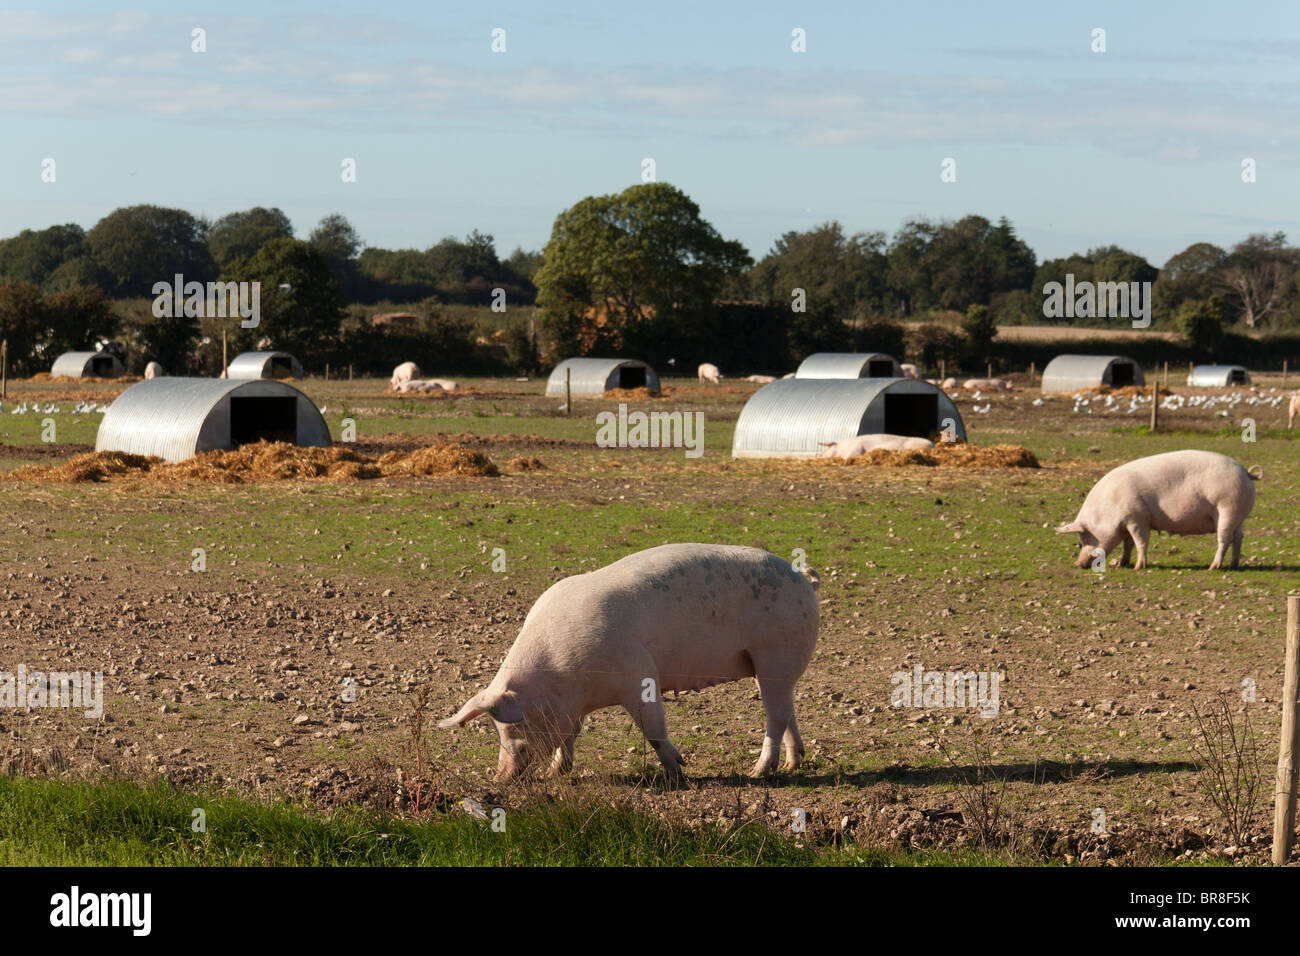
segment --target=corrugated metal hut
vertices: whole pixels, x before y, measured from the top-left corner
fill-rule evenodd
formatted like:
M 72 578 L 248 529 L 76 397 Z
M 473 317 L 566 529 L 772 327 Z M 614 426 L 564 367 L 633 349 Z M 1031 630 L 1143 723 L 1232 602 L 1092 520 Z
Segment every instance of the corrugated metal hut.
M 227 370 L 227 379 L 270 379 L 303 378 L 303 369 L 299 362 L 289 353 L 280 351 L 243 352 L 231 360 Z
M 950 428 L 955 437 L 965 440 L 964 424 L 954 403 L 942 390 L 926 382 L 908 378 L 814 380 L 794 378 L 775 381 L 754 393 L 741 411 L 734 430 L 733 457 L 810 457 L 822 450 L 821 443 L 843 440 L 862 434 L 889 434 L 932 438 Z
M 805 358 L 796 371 L 795 377 L 799 379 L 847 379 L 870 378 L 892 378 L 904 376 L 899 363 L 890 355 L 883 353 L 815 353 Z
M 1066 354 L 1053 358 L 1044 369 L 1041 382 L 1041 391 L 1045 393 L 1065 393 L 1104 386 L 1116 388 L 1146 385 L 1142 369 L 1135 361 L 1121 356 Z
M 640 360 L 599 358 L 573 358 L 561 362 L 552 372 L 548 380 L 545 395 L 555 397 L 564 397 L 566 370 L 570 375 L 571 391 L 574 396 L 598 396 L 610 389 L 620 388 L 624 389 L 647 388 L 653 391 L 660 391 L 660 382 L 654 370 Z
M 1251 385 L 1251 378 L 1247 369 L 1239 365 L 1201 365 L 1193 368 L 1187 379 L 1187 385 L 1195 387 L 1220 387 L 1236 385 Z
M 135 383 L 114 400 L 102 419 L 96 441 L 96 451 L 112 450 L 161 457 L 169 461 L 179 461 L 204 451 L 228 449 L 261 440 L 284 441 L 304 446 L 329 446 L 332 438 L 318 409 L 307 396 L 286 383 L 264 380 L 161 377 Z
M 124 367 L 116 355 L 106 352 L 66 352 L 57 357 L 49 373 L 53 376 L 64 376 L 74 378 L 96 377 L 107 378 L 117 378 L 124 374 Z

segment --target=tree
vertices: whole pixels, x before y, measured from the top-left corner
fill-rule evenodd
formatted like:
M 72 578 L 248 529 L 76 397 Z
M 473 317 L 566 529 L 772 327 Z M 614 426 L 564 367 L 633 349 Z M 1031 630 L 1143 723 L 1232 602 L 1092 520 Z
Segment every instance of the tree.
M 87 233 L 86 238 L 96 265 L 104 270 L 108 294 L 116 296 L 151 296 L 153 285 L 160 281 L 172 281 L 175 274 L 183 274 L 186 281 L 207 282 L 216 277 L 217 269 L 207 246 L 207 226 L 186 211 L 147 205 L 119 208 L 103 218 Z
M 516 247 L 506 259 L 504 263 L 517 277 L 531 283 L 545 259 L 540 251 L 527 251 L 520 247 Z
M 1170 258 L 1160 270 L 1153 289 L 1154 308 L 1164 314 L 1173 314 L 1185 301 L 1209 298 L 1216 285 L 1216 274 L 1222 267 L 1227 255 L 1223 249 L 1210 243 L 1201 242 L 1193 244 Z
M 41 231 L 25 230 L 16 236 L 0 242 L 0 277 L 28 282 L 43 287 L 52 274 L 69 261 L 88 258 L 90 252 L 84 229 L 75 224 L 53 226 Z
M 963 330 L 969 344 L 971 358 L 978 361 L 988 361 L 991 351 L 992 343 L 997 333 L 997 327 L 992 318 L 989 307 L 981 304 L 973 304 L 968 307 L 962 325 Z
M 355 260 L 363 246 L 361 238 L 349 221 L 341 214 L 332 214 L 324 217 L 310 235 L 309 240 L 333 266 L 337 267 Z
M 0 279 L 0 338 L 8 342 L 9 365 L 11 372 L 30 374 L 37 370 L 37 364 L 44 363 L 46 367 L 41 370 L 48 370 L 47 357 L 38 355 L 36 347 L 43 333 L 45 316 L 39 288 L 33 283 Z
M 1262 234 L 1252 235 L 1234 247 L 1218 274 L 1218 287 L 1240 302 L 1243 319 L 1248 327 L 1253 329 L 1266 320 L 1270 314 L 1282 307 L 1293 284 L 1300 264 L 1300 250 L 1287 247 L 1285 233 L 1279 232 L 1270 236 Z
M 114 339 L 118 330 L 118 318 L 106 296 L 99 288 L 91 286 L 77 286 L 45 297 L 43 304 L 44 320 L 43 355 L 58 355 L 65 351 L 91 350 L 99 339 Z
M 686 331 L 711 305 L 726 278 L 753 263 L 741 243 L 724 239 L 700 215 L 699 207 L 684 193 L 666 182 L 633 186 L 619 194 L 586 198 L 559 214 L 544 252 L 545 262 L 536 274 L 539 302 L 550 328 L 572 342 L 587 338 L 607 338 L 620 347 L 634 334 L 652 356 L 657 347 L 667 348 L 673 331 Z
M 884 251 L 886 237 L 881 233 L 860 233 L 846 238 L 839 222 L 829 222 L 805 232 L 788 231 L 775 242 L 772 249 L 750 272 L 751 291 L 762 300 L 790 306 L 794 289 L 803 289 L 809 305 L 829 305 L 843 320 L 851 316 L 878 313 L 887 306 L 888 261 Z
M 292 224 L 284 212 L 277 208 L 255 207 L 249 210 L 233 212 L 217 220 L 212 226 L 208 236 L 208 247 L 216 263 L 224 269 L 238 259 L 252 256 L 268 242 L 280 238 L 293 238 Z
M 1187 338 L 1193 348 L 1211 357 L 1215 356 L 1222 345 L 1226 334 L 1221 315 L 1222 303 L 1211 300 L 1190 300 L 1183 303 L 1178 310 L 1175 318 L 1177 327 Z
M 270 339 L 274 347 L 306 355 L 317 354 L 336 340 L 343 315 L 341 292 L 324 255 L 309 242 L 283 237 L 266 242 L 253 256 L 236 261 L 222 274 L 223 281 L 254 281 L 260 283 L 260 324 L 254 329 L 243 329 L 240 320 L 230 320 L 232 337 L 244 346 L 265 337 Z

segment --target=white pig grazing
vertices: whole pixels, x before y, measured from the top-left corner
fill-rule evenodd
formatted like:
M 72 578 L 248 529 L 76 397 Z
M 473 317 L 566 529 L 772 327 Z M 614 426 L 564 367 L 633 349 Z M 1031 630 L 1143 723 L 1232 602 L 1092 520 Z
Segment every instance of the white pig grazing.
M 908 363 L 904 363 L 899 366 L 904 378 L 921 379 L 920 369 L 914 364 Z
M 704 363 L 699 366 L 697 370 L 697 376 L 699 381 L 718 384 L 721 377 L 721 373 L 717 366 L 711 363 Z
M 1056 528 L 1056 533 L 1079 533 L 1081 549 L 1076 565 L 1086 568 L 1093 562 L 1095 547 L 1109 554 L 1116 545 L 1123 543 L 1122 567 L 1127 565 L 1134 547 L 1137 554 L 1136 569 L 1145 568 L 1149 533 L 1153 530 L 1177 535 L 1216 534 L 1218 547 L 1210 570 L 1221 568 L 1227 547 L 1232 546 L 1232 568 L 1238 566 L 1243 536 L 1242 527 L 1255 502 L 1254 482 L 1264 477 L 1246 469 L 1230 457 L 1208 451 L 1185 450 L 1160 454 L 1132 461 L 1109 472 L 1093 486 L 1074 521 Z
M 457 726 L 486 713 L 494 721 L 500 740 L 497 780 L 513 779 L 549 755 L 551 774 L 570 771 L 575 741 L 587 713 L 617 704 L 625 708 L 654 748 L 670 780 L 681 778 L 682 756 L 669 739 L 662 701 L 663 692 L 696 690 L 748 677 L 756 678 L 766 713 L 765 740 L 752 775 L 763 775 L 775 767 L 783 740 L 786 770 L 796 768 L 805 752 L 794 715 L 794 688 L 813 654 L 819 626 L 816 573 L 800 573 L 786 560 L 757 548 L 708 544 L 670 544 L 635 553 L 601 569 L 560 580 L 537 600 L 493 681 L 438 727 Z
M 944 390 L 947 391 L 957 387 L 957 380 L 953 377 L 946 377 L 939 386 Z
M 151 361 L 145 366 L 144 375 L 144 379 L 151 379 L 164 376 L 164 371 L 161 365 L 155 361 Z
M 816 454 L 820 458 L 837 458 L 850 459 L 878 449 L 895 450 L 920 450 L 931 449 L 935 446 L 932 441 L 923 438 L 902 436 L 881 433 L 860 435 L 853 438 L 831 443 L 822 442 L 824 449 Z
M 1300 392 L 1293 392 L 1290 397 L 1288 411 L 1288 429 L 1293 428 L 1296 416 L 1300 411 Z
M 392 374 L 390 382 L 391 388 L 396 389 L 402 382 L 409 382 L 419 378 L 421 373 L 416 363 L 408 361 L 400 364 L 396 366 Z

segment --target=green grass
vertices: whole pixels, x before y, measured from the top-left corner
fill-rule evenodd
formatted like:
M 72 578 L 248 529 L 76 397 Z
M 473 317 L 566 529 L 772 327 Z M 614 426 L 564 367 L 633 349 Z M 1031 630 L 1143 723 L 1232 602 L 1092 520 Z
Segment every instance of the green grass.
M 457 866 L 461 865 L 636 866 L 868 865 L 984 865 L 1007 860 L 975 853 L 899 852 L 807 847 L 758 823 L 726 830 L 710 824 L 695 828 L 662 822 L 642 813 L 601 802 L 544 805 L 506 813 L 503 833 L 457 809 L 425 821 L 347 810 L 325 815 L 287 804 L 266 805 L 230 796 L 194 795 L 164 785 L 142 786 L 125 782 L 88 783 L 0 777 L 0 864 L 11 866 Z M 205 811 L 205 833 L 192 830 L 196 808 Z

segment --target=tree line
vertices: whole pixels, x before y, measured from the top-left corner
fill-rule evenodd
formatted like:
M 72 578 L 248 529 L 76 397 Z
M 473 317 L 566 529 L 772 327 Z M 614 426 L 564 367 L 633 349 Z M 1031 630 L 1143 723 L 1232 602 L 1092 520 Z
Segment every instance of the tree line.
M 1300 252 L 1280 233 L 1248 236 L 1230 249 L 1196 242 L 1159 267 L 1114 244 L 1042 263 L 1006 218 L 908 219 L 892 236 L 880 231 L 847 234 L 837 221 L 783 234 L 757 262 L 740 243 L 722 236 L 684 192 L 667 183 L 649 183 L 616 194 L 584 198 L 558 215 L 545 249 L 498 256 L 493 237 L 475 230 L 463 238 L 447 237 L 422 250 L 367 247 L 344 216 L 328 215 L 302 240 L 281 209 L 258 207 L 209 221 L 182 210 L 146 205 L 118 208 L 87 230 L 70 223 L 0 239 L 0 331 L 17 374 L 46 370 L 58 352 L 122 342 L 130 370 L 156 359 L 173 373 L 216 374 L 223 330 L 234 350 L 270 346 L 295 352 L 312 368 L 350 363 L 372 373 L 391 359 L 425 355 L 443 370 L 532 370 L 575 354 L 635 355 L 658 365 L 688 367 L 708 359 L 738 370 L 781 371 L 815 349 L 875 348 L 924 362 L 980 367 L 1006 349 L 994 340 L 998 325 L 1114 325 L 1114 319 L 1044 317 L 1044 288 L 1054 282 L 1150 283 L 1153 327 L 1182 330 L 1191 349 L 1208 358 L 1228 358 L 1244 349 L 1243 334 L 1300 329 Z M 153 287 L 177 274 L 195 282 L 259 281 L 262 320 L 255 330 L 218 316 L 155 315 Z M 417 314 L 415 326 L 377 327 L 366 319 L 366 307 L 383 302 Z M 456 306 L 504 308 L 492 349 L 482 349 L 483 329 Z

